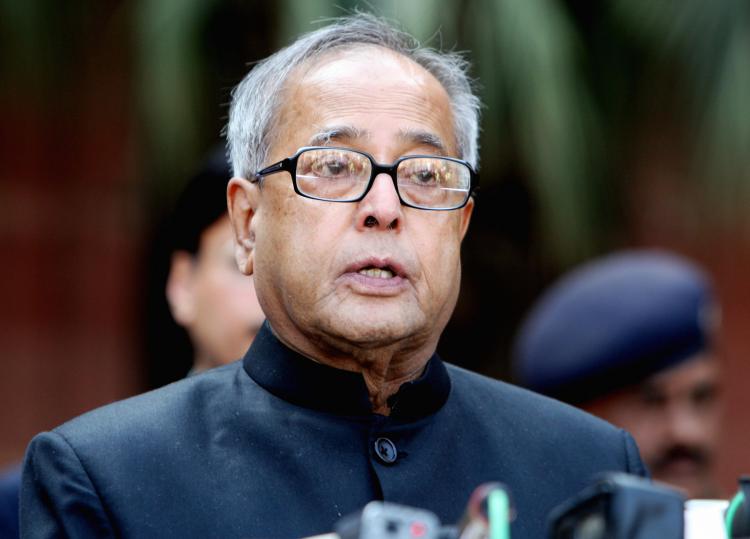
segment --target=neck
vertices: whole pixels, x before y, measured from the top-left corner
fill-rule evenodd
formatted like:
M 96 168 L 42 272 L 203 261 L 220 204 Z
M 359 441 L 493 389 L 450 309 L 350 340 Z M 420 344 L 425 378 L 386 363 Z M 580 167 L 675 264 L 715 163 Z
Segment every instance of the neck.
M 209 369 L 215 366 L 212 362 L 209 357 L 200 354 L 196 354 L 192 367 L 191 372 L 196 373 L 201 372 Z
M 436 348 L 436 343 L 432 344 L 424 342 L 419 345 L 406 345 L 400 342 L 383 346 L 375 346 L 361 347 L 349 342 L 340 342 L 334 339 L 317 339 L 313 341 L 306 341 L 300 345 L 286 339 L 271 328 L 278 339 L 290 348 L 316 362 L 338 369 L 361 373 L 367 387 L 373 412 L 383 415 L 390 415 L 388 399 L 397 392 L 402 385 L 419 377 Z
M 367 353 L 352 356 L 349 362 L 345 359 L 335 360 L 329 363 L 331 367 L 353 370 L 362 374 L 368 390 L 373 412 L 385 415 L 391 414 L 388 399 L 397 392 L 402 385 L 419 377 L 423 372 L 426 364 L 432 354 L 431 353 L 425 357 L 413 355 L 409 357 L 404 357 L 380 351 Z

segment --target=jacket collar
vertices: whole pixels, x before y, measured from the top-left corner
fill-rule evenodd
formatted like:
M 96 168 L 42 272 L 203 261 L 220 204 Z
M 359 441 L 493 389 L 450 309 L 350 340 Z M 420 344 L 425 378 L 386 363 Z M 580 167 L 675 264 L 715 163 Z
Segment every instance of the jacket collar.
M 356 416 L 368 415 L 372 413 L 367 389 L 362 374 L 338 369 L 315 362 L 284 345 L 274 334 L 266 320 L 243 359 L 244 370 L 255 382 L 274 395 L 294 404 L 317 410 L 341 415 Z M 434 413 L 443 406 L 450 392 L 451 383 L 445 365 L 435 353 L 427 363 L 425 369 L 419 378 L 403 384 L 396 393 L 388 399 L 392 419 L 403 421 L 413 421 Z

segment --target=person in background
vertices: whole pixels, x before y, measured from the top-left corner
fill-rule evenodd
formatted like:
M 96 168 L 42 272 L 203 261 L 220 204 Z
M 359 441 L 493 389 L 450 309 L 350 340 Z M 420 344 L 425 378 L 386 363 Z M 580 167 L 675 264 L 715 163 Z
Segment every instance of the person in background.
M 174 320 L 186 329 L 193 347 L 194 356 L 191 374 L 241 359 L 265 318 L 256 296 L 252 277 L 248 278 L 238 270 L 234 257 L 234 236 L 227 212 L 226 191 L 231 172 L 222 148 L 214 152 L 201 169 L 188 183 L 177 202 L 170 227 L 172 251 L 166 287 L 166 297 Z
M 177 201 L 170 225 L 171 257 L 166 295 L 173 318 L 187 330 L 194 352 L 194 358 L 191 373 L 197 373 L 241 358 L 265 319 L 256 297 L 252 278 L 243 275 L 237 268 L 234 258 L 234 242 L 232 228 L 227 214 L 226 189 L 231 172 L 222 148 L 213 152 L 196 175 L 191 178 Z M 19 537 L 18 503 L 21 475 L 20 465 L 16 465 L 0 474 L 0 539 Z
M 617 253 L 584 265 L 562 278 L 545 293 L 531 309 L 519 331 L 514 354 L 515 379 L 523 386 L 582 408 L 632 433 L 654 478 L 684 490 L 690 498 L 719 497 L 714 468 L 720 425 L 720 391 L 717 340 L 719 309 L 710 281 L 703 271 L 684 258 L 661 251 L 636 250 Z

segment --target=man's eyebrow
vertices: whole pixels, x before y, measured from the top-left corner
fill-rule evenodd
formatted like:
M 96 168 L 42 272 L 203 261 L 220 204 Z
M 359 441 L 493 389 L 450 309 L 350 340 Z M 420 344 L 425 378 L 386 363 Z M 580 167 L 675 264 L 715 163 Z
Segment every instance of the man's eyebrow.
M 369 131 L 346 125 L 328 127 L 313 136 L 308 141 L 308 146 L 325 146 L 337 141 L 349 141 L 366 138 L 370 136 Z M 399 139 L 407 143 L 432 147 L 440 153 L 444 154 L 447 150 L 444 142 L 439 136 L 431 132 L 415 129 L 402 129 L 399 133 Z
M 350 126 L 343 125 L 341 126 L 335 126 L 327 128 L 311 137 L 308 143 L 309 146 L 325 146 L 329 144 L 333 141 L 352 140 L 369 137 L 369 132 Z
M 442 139 L 433 133 L 427 131 L 408 129 L 400 131 L 399 136 L 403 141 L 420 145 L 430 146 L 439 151 L 440 153 L 445 154 L 446 150 L 446 146 Z

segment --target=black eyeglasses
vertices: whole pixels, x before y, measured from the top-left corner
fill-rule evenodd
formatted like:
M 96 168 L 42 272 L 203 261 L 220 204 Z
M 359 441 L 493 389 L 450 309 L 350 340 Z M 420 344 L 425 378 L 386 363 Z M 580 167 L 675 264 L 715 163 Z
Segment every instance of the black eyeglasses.
M 478 175 L 467 162 L 455 158 L 424 155 L 404 156 L 390 165 L 378 164 L 370 154 L 346 148 L 328 147 L 305 147 L 298 150 L 296 154 L 260 170 L 251 181 L 260 182 L 265 176 L 283 171 L 290 172 L 295 192 L 304 197 L 317 200 L 336 202 L 358 202 L 366 196 L 378 175 L 384 173 L 390 175 L 401 203 L 406 206 L 425 210 L 451 210 L 464 207 L 478 185 Z

